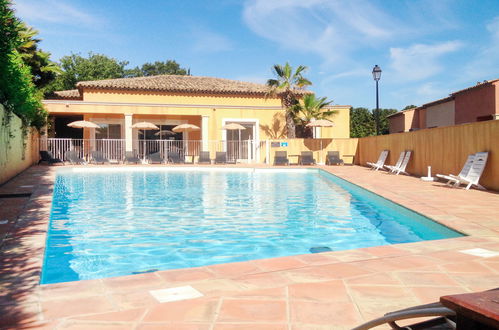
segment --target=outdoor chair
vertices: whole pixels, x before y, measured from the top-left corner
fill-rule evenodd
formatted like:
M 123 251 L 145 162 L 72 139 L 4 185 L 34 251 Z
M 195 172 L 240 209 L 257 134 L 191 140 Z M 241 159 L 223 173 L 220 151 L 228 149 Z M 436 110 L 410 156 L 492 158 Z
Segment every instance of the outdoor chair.
M 168 162 L 175 164 L 184 164 L 185 162 L 185 160 L 181 157 L 180 153 L 176 152 L 168 152 Z
M 404 159 L 405 153 L 407 152 L 403 151 L 402 151 L 395 165 L 384 165 L 385 170 L 386 169 L 390 172 L 392 172 L 401 165 Z
M 198 164 L 211 164 L 210 152 L 208 151 L 200 151 L 200 152 L 198 160 Z
M 388 323 L 392 329 L 456 329 L 455 320 L 455 312 L 443 306 L 440 302 L 422 305 L 387 313 L 382 317 L 372 320 L 352 329 L 353 330 L 366 330 Z M 401 320 L 424 317 L 433 317 L 436 316 L 438 317 L 429 320 L 404 327 L 400 327 L 396 322 Z M 436 326 L 440 326 L 437 328 L 432 328 Z M 447 325 L 447 328 L 442 326 Z
M 383 168 L 385 162 L 389 152 L 388 150 L 383 150 L 380 154 L 380 155 L 376 163 L 368 162 L 367 161 L 367 165 L 371 166 L 371 169 L 376 171 Z
M 287 157 L 287 151 L 275 151 L 274 161 L 274 165 L 289 165 L 289 160 Z
M 326 165 L 344 165 L 344 161 L 339 157 L 339 151 L 329 151 L 327 152 L 326 161 Z
M 488 152 L 477 152 L 470 169 L 466 176 L 462 177 L 450 175 L 453 179 L 453 186 L 458 187 L 462 184 L 466 185 L 465 189 L 468 190 L 473 186 L 475 186 L 479 189 L 485 190 L 485 188 L 478 183 L 487 163 L 488 156 Z
M 125 152 L 124 163 L 127 164 L 133 163 L 135 164 L 139 164 L 141 161 L 136 152 L 134 151 L 127 151 Z
M 164 162 L 164 158 L 162 157 L 160 152 L 155 152 L 157 153 L 152 153 L 148 155 L 147 154 L 147 159 L 149 164 L 161 164 Z
M 84 159 L 79 157 L 78 152 L 74 150 L 70 150 L 66 152 L 66 159 L 73 165 L 86 165 L 87 163 Z
M 63 164 L 63 161 L 57 158 L 54 158 L 51 152 L 49 151 L 39 151 L 40 159 L 38 163 L 39 165 L 41 162 L 45 162 L 51 165 L 56 164 Z
M 451 186 L 453 182 L 454 184 L 456 181 L 455 177 L 465 178 L 468 174 L 471 168 L 473 162 L 475 158 L 475 154 L 470 154 L 467 159 L 463 167 L 458 175 L 451 175 L 453 174 L 446 175 L 440 174 L 436 174 L 436 177 L 443 179 L 447 181 L 446 185 Z
M 216 155 L 214 163 L 217 164 L 226 164 L 227 162 L 227 153 L 225 152 L 216 152 Z
M 311 151 L 302 151 L 300 157 L 300 165 L 315 165 L 316 163 L 315 159 L 313 157 L 313 152 Z
M 393 168 L 390 173 L 393 174 L 397 175 L 401 173 L 406 175 L 410 175 L 405 171 L 412 154 L 412 151 L 408 150 L 409 151 L 406 151 L 404 158 L 399 167 Z
M 104 157 L 104 156 L 102 151 L 91 151 L 91 158 L 90 163 L 95 164 L 101 164 L 110 163 L 108 159 Z

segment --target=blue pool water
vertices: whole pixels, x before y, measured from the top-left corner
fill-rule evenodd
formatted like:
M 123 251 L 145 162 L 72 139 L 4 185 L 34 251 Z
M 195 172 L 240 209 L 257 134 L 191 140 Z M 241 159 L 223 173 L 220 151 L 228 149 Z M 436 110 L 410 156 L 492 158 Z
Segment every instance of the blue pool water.
M 57 173 L 41 283 L 52 283 L 126 275 L 152 271 L 200 266 L 214 264 L 355 248 L 456 237 L 461 235 L 420 215 L 321 170 L 298 170 L 290 171 L 247 169 L 222 170 L 206 168 L 149 168 L 62 169 Z

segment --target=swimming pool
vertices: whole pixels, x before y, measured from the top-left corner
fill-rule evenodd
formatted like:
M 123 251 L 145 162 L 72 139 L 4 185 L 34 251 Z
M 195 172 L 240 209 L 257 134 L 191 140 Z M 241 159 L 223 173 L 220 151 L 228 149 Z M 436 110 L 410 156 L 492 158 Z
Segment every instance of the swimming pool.
M 127 275 L 159 270 L 193 267 L 213 264 L 373 246 L 456 237 L 461 234 L 324 171 L 315 169 L 293 169 L 287 170 L 238 168 L 120 167 L 59 169 L 56 178 L 41 283 L 52 283 Z

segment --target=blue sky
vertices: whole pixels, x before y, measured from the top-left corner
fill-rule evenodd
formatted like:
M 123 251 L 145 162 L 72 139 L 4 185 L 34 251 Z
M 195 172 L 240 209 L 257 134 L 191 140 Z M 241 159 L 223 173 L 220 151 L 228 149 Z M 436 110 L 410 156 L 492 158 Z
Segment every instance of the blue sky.
M 352 0 L 258 0 L 250 1 L 226 0 L 198 1 L 152 0 L 143 1 L 135 0 L 13 0 L 17 15 L 40 32 L 42 49 L 51 52 L 54 60 L 72 53 L 80 53 L 86 56 L 90 51 L 129 61 L 130 67 L 159 60 L 174 59 L 184 67 L 189 67 L 193 75 L 217 77 L 263 83 L 272 76 L 271 70 L 272 64 L 306 65 L 309 69 L 306 75 L 314 84 L 309 88 L 319 96 L 326 96 L 337 104 L 375 108 L 375 85 L 370 72 L 376 63 L 384 70 L 380 82 L 380 107 L 400 109 L 409 104 L 418 105 L 447 96 L 451 92 L 474 85 L 479 81 L 499 78 L 499 0 L 464 1 L 426 0 L 421 1 L 385 0 L 374 1 Z

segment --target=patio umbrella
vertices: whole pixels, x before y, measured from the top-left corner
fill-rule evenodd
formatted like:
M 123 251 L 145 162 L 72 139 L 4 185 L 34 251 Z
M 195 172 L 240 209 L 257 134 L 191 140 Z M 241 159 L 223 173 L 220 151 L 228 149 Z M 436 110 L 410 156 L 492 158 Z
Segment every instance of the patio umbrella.
M 155 124 L 148 122 L 139 122 L 134 124 L 130 127 L 143 130 L 159 130 L 159 126 L 158 128 Z M 144 133 L 143 146 L 143 159 L 145 162 L 146 150 L 146 144 L 145 135 Z
M 197 126 L 192 124 L 182 124 L 177 126 L 176 126 L 171 130 L 174 132 L 190 132 L 199 130 L 201 129 Z
M 77 128 L 100 128 L 100 126 L 90 121 L 81 120 L 79 121 L 75 121 L 68 124 L 67 125 L 68 127 Z M 84 149 L 82 150 L 83 154 L 83 158 L 84 156 L 88 161 L 88 156 L 85 151 L 85 145 L 84 147 L 85 140 L 82 140 L 82 146 L 80 146 Z
M 83 120 L 79 120 L 81 121 L 75 121 L 68 124 L 67 125 L 68 127 L 77 128 L 100 128 L 100 126 L 92 122 Z
M 313 120 L 305 126 L 307 127 L 311 127 L 314 129 L 317 127 L 333 127 L 334 125 L 334 123 L 328 120 L 324 119 L 321 119 L 317 120 Z M 322 138 L 320 141 L 320 147 L 322 153 Z M 322 154 L 320 154 L 320 157 L 319 162 L 322 162 Z M 315 129 L 314 131 L 314 139 L 315 137 Z
M 153 134 L 159 136 L 160 138 L 164 135 L 168 136 L 172 136 L 176 134 L 176 133 L 169 130 L 163 130 L 159 131 Z
M 241 155 L 241 130 L 245 130 L 247 128 L 237 123 L 231 123 L 223 126 L 222 127 L 223 130 L 238 130 L 239 138 L 238 142 L 239 146 L 238 145 L 239 158 Z

